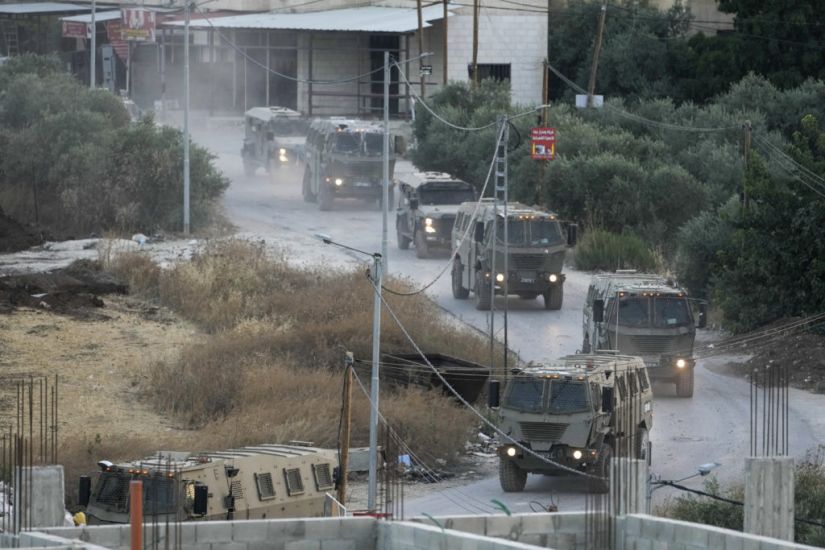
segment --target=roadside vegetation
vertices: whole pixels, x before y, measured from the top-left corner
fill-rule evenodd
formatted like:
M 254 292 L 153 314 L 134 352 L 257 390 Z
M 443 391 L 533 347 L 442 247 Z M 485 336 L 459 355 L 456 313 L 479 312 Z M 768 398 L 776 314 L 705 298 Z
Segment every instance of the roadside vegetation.
M 151 233 L 159 230 L 174 231 L 181 229 L 183 190 L 182 134 L 176 129 L 156 126 L 150 117 L 132 123 L 121 101 L 106 90 L 90 90 L 64 71 L 58 58 L 27 54 L 14 57 L 0 67 L 0 170 L 0 206 L 6 214 L 23 223 L 34 223 L 59 237 L 78 237 L 110 231 Z M 203 148 L 191 145 L 191 219 L 194 228 L 203 227 L 214 213 L 215 203 L 229 184 L 212 163 L 213 157 Z
M 825 447 L 820 447 L 817 451 L 811 452 L 800 462 L 796 464 L 794 485 L 795 489 L 794 507 L 796 517 L 824 523 L 825 513 Z M 659 513 L 671 518 L 741 531 L 743 530 L 743 507 L 702 496 L 689 495 L 677 497 L 666 503 Z M 798 521 L 795 525 L 795 542 L 821 547 L 825 547 L 825 528 Z M 740 502 L 744 501 L 744 490 L 742 486 L 722 487 L 714 477 L 705 483 L 704 491 L 713 495 Z
M 373 292 L 363 269 L 337 270 L 291 267 L 284 258 L 268 255 L 262 245 L 238 240 L 215 241 L 190 261 L 162 271 L 146 256 L 130 253 L 113 256 L 108 268 L 130 284 L 131 291 L 168 307 L 199 326 L 210 336 L 182 348 L 178 356 L 152 365 L 142 383 L 146 398 L 190 427 L 210 432 L 213 446 L 223 447 L 266 441 L 310 440 L 323 447 L 337 446 L 345 352 L 354 352 L 357 372 L 366 387 L 369 383 L 368 364 L 371 359 L 371 339 Z M 407 443 L 428 459 L 456 460 L 477 423 L 474 416 L 438 391 L 400 387 L 387 383 L 382 386 L 381 411 L 397 432 L 404 433 Z M 437 352 L 486 363 L 487 346 L 476 334 L 443 320 L 432 302 L 420 295 L 412 297 L 387 296 L 388 302 L 416 341 L 426 345 L 426 352 Z M 367 444 L 369 402 L 356 382 L 353 391 L 353 446 Z M 415 352 L 389 315 L 382 316 L 382 353 L 411 353 Z M 385 284 L 404 289 L 403 282 L 392 280 Z

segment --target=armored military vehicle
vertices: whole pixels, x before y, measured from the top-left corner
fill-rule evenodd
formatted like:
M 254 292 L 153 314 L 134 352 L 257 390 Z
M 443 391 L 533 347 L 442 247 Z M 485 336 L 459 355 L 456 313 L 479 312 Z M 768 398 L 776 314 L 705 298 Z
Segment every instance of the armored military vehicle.
M 613 456 L 627 456 L 647 460 L 649 455 L 648 433 L 652 426 L 652 392 L 643 361 L 639 358 L 619 355 L 570 355 L 544 366 L 530 366 L 515 371 L 504 389 L 500 405 L 493 385 L 490 392 L 491 406 L 498 411 L 498 424 L 501 430 L 522 446 L 565 467 L 590 474 L 587 483 L 591 489 L 602 492 L 608 489 L 609 462 Z M 500 485 L 505 492 L 518 492 L 524 489 L 528 473 L 564 474 L 565 470 L 534 456 L 508 440 L 498 447 Z
M 138 461 L 116 464 L 104 460 L 99 462 L 100 474 L 92 490 L 89 478 L 81 478 L 80 499 L 90 523 L 129 523 L 129 485 L 132 480 L 143 481 L 144 516 L 156 518 L 161 521 L 252 519 L 323 516 L 325 492 L 333 490 L 333 474 L 338 465 L 337 452 L 301 445 L 262 444 L 262 445 L 209 453 L 159 452 L 154 456 Z
M 306 202 L 317 202 L 321 210 L 332 210 L 335 198 L 358 198 L 381 203 L 383 196 L 383 127 L 375 123 L 336 117 L 328 119 L 316 119 L 311 124 L 306 143 L 306 162 L 303 183 L 303 197 Z M 390 147 L 389 176 L 391 186 L 394 167 L 394 147 Z
M 653 274 L 640 274 L 633 271 L 621 271 L 614 273 L 600 274 L 593 277 L 586 297 L 583 314 L 583 352 L 610 350 L 643 357 L 651 379 L 675 382 L 678 397 L 689 397 L 693 395 L 695 361 L 692 354 L 696 327 L 704 328 L 706 317 L 704 303 L 689 301 L 687 292 L 672 280 Z M 697 315 L 692 310 L 691 303 L 695 304 Z
M 562 272 L 566 248 L 575 245 L 576 225 L 568 225 L 566 239 L 556 214 L 518 203 L 509 203 L 507 212 L 508 236 L 507 255 L 505 259 L 504 226 L 504 213 L 500 204 L 496 212 L 493 200 L 484 198 L 475 216 L 477 203 L 464 203 L 459 207 L 452 233 L 452 251 L 455 257 L 452 268 L 452 293 L 456 299 L 467 299 L 472 291 L 477 309 L 486 310 L 491 307 L 491 288 L 498 295 L 515 294 L 526 300 L 531 300 L 542 294 L 546 310 L 558 310 L 562 308 L 564 276 Z M 496 238 L 493 243 L 494 221 Z
M 401 196 L 396 219 L 397 244 L 400 249 L 406 250 L 412 241 L 415 246 L 417 258 L 428 258 L 432 249 L 445 249 L 449 251 L 451 247 L 452 230 L 459 205 L 464 202 L 475 202 L 477 193 L 472 185 L 447 174 L 438 172 L 414 172 L 399 180 Z
M 252 177 L 260 166 L 269 174 L 283 166 L 296 163 L 302 156 L 308 130 L 309 122 L 300 112 L 282 107 L 255 107 L 245 112 L 245 134 L 241 154 L 243 159 L 244 171 L 247 177 Z

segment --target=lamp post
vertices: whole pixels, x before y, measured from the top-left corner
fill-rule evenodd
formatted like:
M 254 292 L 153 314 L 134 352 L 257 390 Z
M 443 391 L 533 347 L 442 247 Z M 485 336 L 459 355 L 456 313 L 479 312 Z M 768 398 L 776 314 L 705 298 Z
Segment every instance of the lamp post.
M 94 89 L 96 86 L 96 13 L 96 0 L 92 0 L 91 5 L 91 22 L 90 45 L 91 52 L 90 53 L 90 89 Z
M 372 362 L 370 396 L 371 405 L 370 412 L 369 453 L 368 504 L 368 510 L 373 512 L 376 508 L 377 480 L 377 438 L 378 418 L 379 384 L 380 333 L 381 309 L 382 253 L 371 253 L 333 241 L 330 236 L 322 234 L 315 234 L 324 244 L 332 245 L 367 256 L 373 257 L 373 268 L 370 279 L 375 288 L 373 314 L 372 349 Z
M 683 478 L 675 480 L 662 480 L 652 475 L 648 476 L 647 484 L 646 505 L 646 513 L 651 514 L 651 507 L 652 495 L 655 490 L 668 486 L 672 484 L 677 484 L 696 477 L 705 477 L 713 470 L 722 464 L 715 462 L 710 462 L 698 466 L 696 472 Z
M 183 231 L 185 235 L 189 235 L 190 231 L 190 139 L 189 126 L 190 92 L 189 88 L 190 78 L 189 44 L 190 36 L 190 4 L 191 0 L 184 0 L 185 4 L 184 13 L 184 100 L 183 159 L 183 185 L 184 189 L 183 206 Z

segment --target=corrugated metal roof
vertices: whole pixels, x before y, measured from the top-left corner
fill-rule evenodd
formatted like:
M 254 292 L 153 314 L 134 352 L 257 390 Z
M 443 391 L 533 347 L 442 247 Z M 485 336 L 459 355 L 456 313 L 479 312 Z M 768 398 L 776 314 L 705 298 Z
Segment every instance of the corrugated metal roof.
M 37 14 L 60 13 L 84 11 L 89 11 L 89 6 L 84 6 L 66 3 L 50 2 L 39 2 L 37 3 L 26 3 L 4 4 L 0 3 L 0 14 L 12 15 L 25 14 Z
M 371 7 L 350 8 L 304 13 L 262 13 L 210 18 L 190 22 L 191 28 L 256 29 L 370 32 L 380 32 L 403 33 L 416 31 L 418 27 L 417 13 L 416 9 L 369 6 Z M 443 8 L 440 4 L 422 8 L 423 26 L 430 27 L 429 21 L 443 18 Z M 182 26 L 184 22 L 177 21 L 166 24 L 176 26 Z
M 101 22 L 119 19 L 121 18 L 121 10 L 116 10 L 114 11 L 109 11 L 97 12 L 95 18 L 96 23 Z M 84 23 L 91 24 L 91 13 L 80 15 L 61 17 L 61 21 Z

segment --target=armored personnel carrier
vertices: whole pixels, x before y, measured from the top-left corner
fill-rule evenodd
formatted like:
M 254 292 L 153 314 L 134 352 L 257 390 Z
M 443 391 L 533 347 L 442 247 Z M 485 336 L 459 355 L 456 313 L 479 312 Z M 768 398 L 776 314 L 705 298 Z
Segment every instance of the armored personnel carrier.
M 89 478 L 80 478 L 80 500 L 90 523 L 129 523 L 129 481 L 138 480 L 143 483 L 143 515 L 162 521 L 253 519 L 323 516 L 325 493 L 334 489 L 334 473 L 338 465 L 337 452 L 303 445 L 263 444 L 217 452 L 195 453 L 162 451 L 142 460 L 116 464 L 104 460 L 99 462 L 100 472 L 93 489 Z
M 690 301 L 686 291 L 672 280 L 653 274 L 643 274 L 632 271 L 620 271 L 615 273 L 598 274 L 592 278 L 585 301 L 583 313 L 583 352 L 611 350 L 624 354 L 642 357 L 647 367 L 650 379 L 675 383 L 678 397 L 692 397 L 694 384 L 694 367 L 693 348 L 696 328 L 703 328 L 707 322 L 704 302 Z
M 498 447 L 500 485 L 505 492 L 519 492 L 524 489 L 528 473 L 563 474 L 566 470 L 524 451 L 520 445 L 553 462 L 567 468 L 591 474 L 586 486 L 599 492 L 607 491 L 610 459 L 618 454 L 647 460 L 649 450 L 648 435 L 652 425 L 652 392 L 644 364 L 640 358 L 617 355 L 580 355 L 565 356 L 549 364 L 518 369 L 505 386 L 500 402 L 495 390 L 491 391 L 491 405 L 498 410 L 499 428 L 519 444 L 506 441 Z
M 300 112 L 282 107 L 255 107 L 245 112 L 245 134 L 241 153 L 245 175 L 249 177 L 253 176 L 259 167 L 263 167 L 266 172 L 271 174 L 280 167 L 297 163 L 302 157 L 309 125 L 309 121 Z

